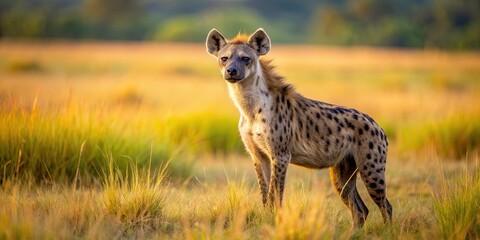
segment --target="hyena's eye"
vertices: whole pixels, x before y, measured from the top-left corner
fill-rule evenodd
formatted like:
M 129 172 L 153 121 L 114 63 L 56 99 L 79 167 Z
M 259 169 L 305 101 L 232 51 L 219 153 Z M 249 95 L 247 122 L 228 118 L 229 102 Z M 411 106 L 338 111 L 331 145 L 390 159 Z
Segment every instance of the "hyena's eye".
M 250 58 L 248 57 L 243 57 L 241 58 L 242 60 L 243 61 L 247 63 L 250 62 Z
M 228 57 L 224 57 L 226 56 L 220 58 L 222 62 L 226 62 L 228 59 Z

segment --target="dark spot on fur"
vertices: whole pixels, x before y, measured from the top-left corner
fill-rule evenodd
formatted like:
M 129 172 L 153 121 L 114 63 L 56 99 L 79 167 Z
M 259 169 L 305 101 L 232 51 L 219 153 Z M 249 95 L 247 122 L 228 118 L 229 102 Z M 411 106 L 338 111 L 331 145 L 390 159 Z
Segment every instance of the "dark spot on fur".
M 366 159 L 371 159 L 371 154 L 369 152 L 366 157 L 368 158 Z
M 363 130 L 364 129 L 360 128 L 358 130 L 359 135 L 363 135 Z
M 377 187 L 376 183 L 370 183 L 369 186 L 371 188 L 376 188 Z
M 369 126 L 370 125 L 366 124 L 364 126 L 365 131 L 368 131 L 369 130 Z
M 372 149 L 373 149 L 373 142 L 369 142 L 369 148 Z
M 354 126 L 351 122 L 346 119 L 345 120 L 346 125 L 347 123 L 348 128 L 352 129 L 353 130 L 354 130 Z
M 320 119 L 321 116 L 320 113 L 317 112 L 316 114 L 316 118 L 319 119 Z
M 332 118 L 332 114 L 328 113 L 326 114 L 328 115 L 326 115 L 328 119 L 332 120 L 333 116 Z

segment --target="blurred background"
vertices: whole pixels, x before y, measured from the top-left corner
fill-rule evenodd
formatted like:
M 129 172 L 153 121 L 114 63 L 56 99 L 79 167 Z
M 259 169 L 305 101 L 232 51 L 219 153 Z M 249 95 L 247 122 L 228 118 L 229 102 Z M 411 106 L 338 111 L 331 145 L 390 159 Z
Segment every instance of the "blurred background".
M 111 153 L 119 165 L 126 166 L 133 158 L 140 166 L 152 160 L 157 166 L 173 159 L 169 166 L 172 175 L 187 178 L 196 174 L 210 161 L 209 169 L 219 168 L 218 161 L 241 160 L 247 170 L 253 170 L 237 131 L 238 111 L 230 101 L 227 90 L 214 58 L 206 53 L 204 43 L 208 31 L 215 27 L 230 39 L 239 32 L 249 34 L 261 26 L 267 31 L 273 41 L 273 48 L 265 58 L 273 59 L 279 74 L 286 77 L 305 97 L 355 108 L 372 116 L 386 132 L 391 144 L 390 159 L 399 164 L 407 160 L 428 164 L 438 159 L 462 162 L 480 157 L 480 31 L 480 2 L 476 0 L 373 0 L 275 1 L 231 0 L 227 1 L 145 0 L 1 0 L 0 5 L 0 164 L 7 176 L 17 176 L 21 172 L 36 179 L 72 179 L 78 172 L 86 178 L 94 178 L 99 175 L 95 167 L 105 163 L 105 153 Z M 224 174 L 222 169 L 217 169 L 219 177 Z
M 230 101 L 225 80 L 221 76 L 215 58 L 206 52 L 204 41 L 209 30 L 217 28 L 229 39 L 240 33 L 250 34 L 262 26 L 272 39 L 273 49 L 263 58 L 272 59 L 277 71 L 305 97 L 356 109 L 369 115 L 384 129 L 389 140 L 387 172 L 388 194 L 394 208 L 394 224 L 385 227 L 372 201 L 365 202 L 372 211 L 365 231 L 347 238 L 365 239 L 480 239 L 480 12 L 480 0 L 256 0 L 0 0 L 0 207 L 0 239 L 250 239 L 345 239 L 350 231 L 350 215 L 329 182 L 328 171 L 310 170 L 294 166 L 289 167 L 286 191 L 287 207 L 276 216 L 262 210 L 256 175 L 238 133 L 239 112 Z M 159 188 L 161 181 L 149 179 L 164 168 L 168 176 L 168 185 Z M 363 184 L 358 184 L 363 200 L 370 198 Z
M 233 0 L 106 0 L 2 0 L 0 4 L 0 38 L 18 38 L 49 39 L 53 38 L 111 40 L 203 42 L 207 31 L 214 26 L 230 37 L 240 31 L 250 32 L 259 27 L 267 28 L 271 37 L 278 43 L 302 43 L 350 46 L 355 45 L 424 48 L 459 49 L 480 49 L 480 1 L 474 0 L 309 0 L 302 1 L 288 0 L 273 1 Z

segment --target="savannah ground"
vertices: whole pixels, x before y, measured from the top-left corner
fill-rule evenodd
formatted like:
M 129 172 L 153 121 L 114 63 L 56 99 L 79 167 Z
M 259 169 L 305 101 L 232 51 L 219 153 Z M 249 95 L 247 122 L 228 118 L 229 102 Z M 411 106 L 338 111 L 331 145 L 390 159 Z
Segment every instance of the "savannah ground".
M 387 165 L 387 194 L 393 206 L 393 224 L 384 226 L 379 211 L 370 199 L 359 177 L 357 184 L 370 213 L 364 228 L 354 233 L 350 232 L 351 220 L 347 209 L 331 186 L 327 170 L 313 170 L 292 166 L 288 170 L 284 207 L 276 212 L 263 208 L 252 164 L 244 150 L 236 129 L 238 114 L 230 100 L 214 59 L 206 53 L 203 45 L 135 43 L 9 42 L 4 40 L 0 45 L 0 239 L 86 238 L 91 239 L 131 238 L 220 239 L 317 239 L 321 238 L 398 239 L 460 239 L 480 237 L 480 168 L 479 164 L 480 126 L 480 57 L 478 53 L 356 48 L 332 48 L 305 46 L 275 46 L 266 58 L 273 59 L 278 71 L 306 97 L 355 108 L 370 115 L 384 128 L 391 143 Z

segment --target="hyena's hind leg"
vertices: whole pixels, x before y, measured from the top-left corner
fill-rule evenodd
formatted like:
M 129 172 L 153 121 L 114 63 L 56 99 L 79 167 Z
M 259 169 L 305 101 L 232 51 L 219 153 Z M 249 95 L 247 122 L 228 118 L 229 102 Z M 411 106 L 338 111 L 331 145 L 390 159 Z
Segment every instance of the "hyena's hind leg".
M 349 155 L 338 164 L 330 168 L 330 174 L 331 180 L 335 188 L 339 194 L 344 203 L 346 204 L 350 211 L 353 219 L 355 228 L 359 228 L 363 226 L 368 215 L 369 211 L 365 205 L 357 191 L 356 184 L 356 176 L 357 172 L 354 157 L 351 155 Z
M 386 196 L 386 191 L 385 168 L 386 156 L 378 156 L 379 159 L 375 158 L 371 161 L 367 161 L 359 168 L 361 176 L 367 188 L 369 194 L 372 199 L 379 208 L 381 212 L 383 219 L 385 223 L 391 223 L 392 219 L 392 207 Z

